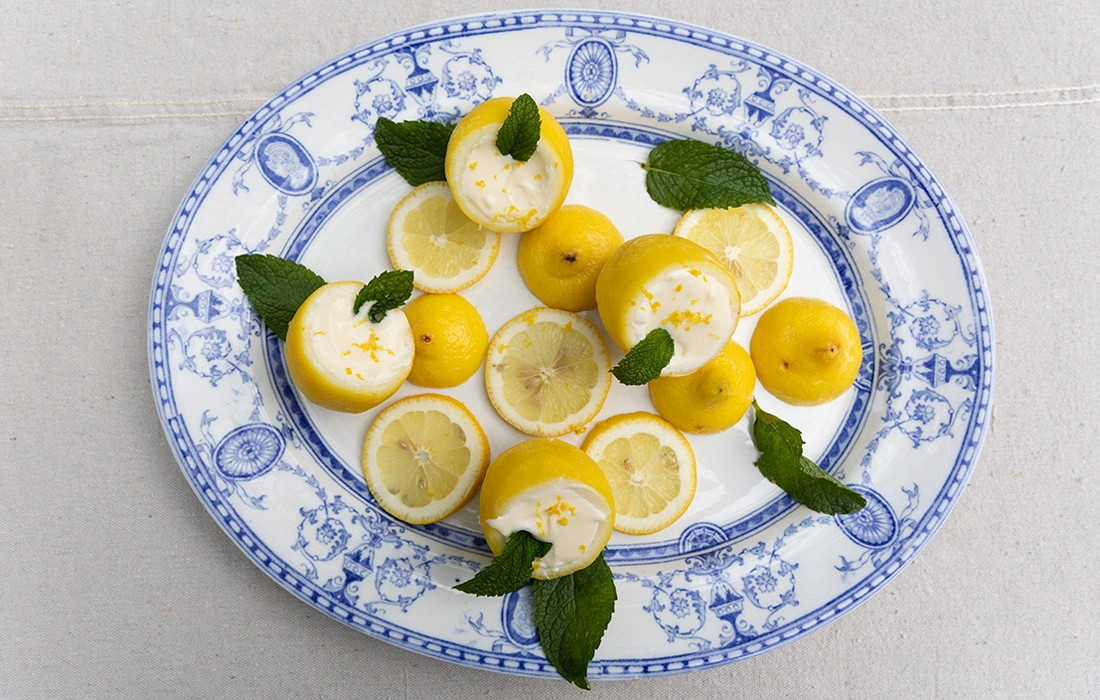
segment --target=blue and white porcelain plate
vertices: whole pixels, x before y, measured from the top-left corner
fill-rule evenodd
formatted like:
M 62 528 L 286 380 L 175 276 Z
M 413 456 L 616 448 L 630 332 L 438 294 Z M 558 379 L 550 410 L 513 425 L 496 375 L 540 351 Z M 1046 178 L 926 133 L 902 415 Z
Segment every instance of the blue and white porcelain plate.
M 362 439 L 377 410 L 355 416 L 328 412 L 303 400 L 288 380 L 281 343 L 257 321 L 235 280 L 234 255 L 261 251 L 300 261 L 328 280 L 367 279 L 389 266 L 385 242 L 386 217 L 410 187 L 385 164 L 373 139 L 377 119 L 454 121 L 490 96 L 528 93 L 560 119 L 573 144 L 577 169 L 568 200 L 603 210 L 627 236 L 671 231 L 679 215 L 650 201 L 639 164 L 661 140 L 687 136 L 737 149 L 761 166 L 795 239 L 795 270 L 786 295 L 820 296 L 848 310 L 863 337 L 864 365 L 852 392 L 825 407 L 793 408 L 759 391 L 760 404 L 803 430 L 809 456 L 867 497 L 868 506 L 856 515 L 830 517 L 801 508 L 758 474 L 746 419 L 723 435 L 691 438 L 698 458 L 700 483 L 690 511 L 669 529 L 643 538 L 616 534 L 606 552 L 620 596 L 616 611 L 589 672 L 593 680 L 659 675 L 724 664 L 798 638 L 847 611 L 884 585 L 925 545 L 955 503 L 975 463 L 990 414 L 993 342 L 988 296 L 973 242 L 951 200 L 918 157 L 879 115 L 831 80 L 773 51 L 731 36 L 666 20 L 609 12 L 522 11 L 440 21 L 373 41 L 301 77 L 245 121 L 211 159 L 183 199 L 154 272 L 148 348 L 157 409 L 182 470 L 211 515 L 253 562 L 300 599 L 349 626 L 407 649 L 463 665 L 533 676 L 556 676 L 538 647 L 527 589 L 498 599 L 475 598 L 452 590 L 489 560 L 473 504 L 441 523 L 417 528 L 395 520 L 377 507 L 365 487 L 359 464 Z M 536 305 L 514 267 L 518 236 L 507 236 L 490 275 L 462 293 L 480 309 L 491 333 L 514 315 Z M 483 424 L 495 454 L 524 438 L 491 410 L 480 375 L 448 393 L 468 405 Z M 651 409 L 646 390 L 615 385 L 600 416 Z M 756 319 L 743 319 L 734 338 L 747 345 Z

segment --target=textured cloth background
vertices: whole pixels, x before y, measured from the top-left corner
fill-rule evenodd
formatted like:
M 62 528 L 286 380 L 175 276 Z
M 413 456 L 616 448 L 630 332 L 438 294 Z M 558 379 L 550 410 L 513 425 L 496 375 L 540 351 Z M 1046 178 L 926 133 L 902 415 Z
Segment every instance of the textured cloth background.
M 300 603 L 251 564 L 208 517 L 174 462 L 158 421 L 149 386 L 146 351 L 147 298 L 156 255 L 180 199 L 200 168 L 244 118 L 294 78 L 348 49 L 389 32 L 444 16 L 502 8 L 475 0 L 357 3 L 305 0 L 266 2 L 61 0 L 51 3 L 7 1 L 0 16 L 0 619 L 0 697 L 579 697 L 565 684 L 505 676 L 437 662 L 359 634 Z M 817 68 L 882 110 L 940 178 L 969 222 L 990 283 L 997 340 L 995 408 L 984 452 L 955 511 L 923 554 L 880 593 L 848 616 L 803 639 L 745 662 L 675 677 L 597 685 L 593 696 L 613 698 L 748 697 L 954 698 L 1100 697 L 1100 519 L 1097 471 L 1100 269 L 1095 211 L 1100 187 L 1100 5 L 1093 0 L 915 3 L 747 2 L 740 0 L 616 2 L 614 8 L 694 22 L 765 44 Z

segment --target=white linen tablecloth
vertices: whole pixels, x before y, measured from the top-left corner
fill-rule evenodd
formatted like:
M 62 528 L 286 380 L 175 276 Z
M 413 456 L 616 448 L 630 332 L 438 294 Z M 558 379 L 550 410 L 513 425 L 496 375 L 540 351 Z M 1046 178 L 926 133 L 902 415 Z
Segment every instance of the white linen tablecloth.
M 178 203 L 199 169 L 242 120 L 294 78 L 360 43 L 423 21 L 511 6 L 469 0 L 410 2 L 22 1 L 0 7 L 0 563 L 0 697 L 579 697 L 568 685 L 462 668 L 398 649 L 347 628 L 294 599 L 246 559 L 205 512 L 175 464 L 154 410 L 145 355 L 148 296 L 156 256 Z M 996 400 L 984 452 L 959 503 L 935 539 L 903 573 L 859 609 L 803 639 L 743 662 L 681 676 L 596 685 L 595 696 L 612 698 L 765 697 L 949 698 L 1100 697 L 1100 488 L 1098 484 L 1100 251 L 1095 213 L 1100 191 L 1100 5 L 1093 0 L 828 3 L 662 0 L 616 3 L 610 8 L 665 16 L 745 37 L 797 58 L 833 78 L 882 111 L 940 178 L 969 222 L 991 289 L 996 331 Z

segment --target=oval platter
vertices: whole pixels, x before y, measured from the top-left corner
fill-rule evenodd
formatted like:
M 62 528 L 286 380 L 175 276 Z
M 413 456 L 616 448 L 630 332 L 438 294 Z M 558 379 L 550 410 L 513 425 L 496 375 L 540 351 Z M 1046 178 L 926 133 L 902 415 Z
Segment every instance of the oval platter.
M 488 97 L 529 93 L 561 121 L 573 145 L 577 169 L 567 202 L 587 204 L 609 215 L 626 237 L 672 230 L 680 214 L 650 201 L 641 164 L 652 146 L 671 138 L 691 137 L 739 150 L 763 170 L 795 241 L 795 270 L 785 294 L 823 297 L 850 313 L 862 336 L 864 362 L 853 390 L 824 408 L 789 408 L 758 389 L 759 404 L 803 430 L 807 456 L 866 496 L 869 506 L 854 516 L 824 516 L 797 505 L 756 471 L 747 418 L 720 436 L 690 437 L 699 462 L 698 492 L 686 515 L 665 531 L 642 537 L 616 534 L 605 553 L 619 590 L 616 611 L 589 671 L 593 681 L 678 673 L 743 659 L 812 632 L 880 590 L 926 544 L 956 502 L 978 456 L 989 416 L 993 379 L 993 337 L 988 295 L 973 241 L 951 199 L 920 159 L 880 115 L 825 76 L 762 46 L 695 26 L 638 15 L 541 10 L 463 17 L 427 24 L 373 41 L 299 78 L 247 119 L 212 157 L 184 197 L 164 243 L 153 278 L 147 343 L 156 405 L 179 466 L 212 517 L 255 564 L 304 602 L 355 629 L 407 649 L 458 664 L 530 676 L 556 677 L 537 644 L 528 588 L 501 598 L 472 598 L 452 589 L 489 561 L 474 503 L 438 524 L 416 527 L 392 519 L 369 497 L 359 465 L 362 440 L 377 410 L 358 415 L 333 414 L 303 401 L 288 379 L 281 342 L 258 322 L 235 280 L 234 256 L 261 251 L 300 261 L 328 280 L 368 279 L 390 266 L 384 236 L 389 211 L 410 188 L 383 160 L 372 138 L 377 119 L 455 121 Z M 537 305 L 514 267 L 518 236 L 506 236 L 493 271 L 463 294 L 479 308 L 491 334 L 517 313 Z M 480 374 L 448 394 L 465 403 L 483 424 L 495 454 L 524 438 L 491 410 Z M 645 390 L 615 385 L 599 417 L 652 408 Z M 743 318 L 734 338 L 747 346 L 755 320 Z M 407 384 L 396 398 L 420 392 Z

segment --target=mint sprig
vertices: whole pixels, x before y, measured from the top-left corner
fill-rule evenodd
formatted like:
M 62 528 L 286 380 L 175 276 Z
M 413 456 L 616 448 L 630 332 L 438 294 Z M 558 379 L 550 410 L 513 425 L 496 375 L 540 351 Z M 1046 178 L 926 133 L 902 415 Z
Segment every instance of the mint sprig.
M 501 553 L 471 579 L 454 587 L 459 591 L 479 596 L 502 596 L 519 589 L 531 579 L 533 572 L 533 563 L 535 559 L 545 556 L 551 547 L 551 543 L 540 541 L 526 531 L 518 530 L 510 535 Z
M 509 114 L 502 124 L 497 136 L 496 145 L 502 155 L 509 155 L 520 161 L 528 161 L 536 151 L 541 130 L 541 119 L 537 105 L 531 96 L 525 93 L 515 99 L 511 105 Z
M 866 506 L 866 499 L 823 470 L 802 454 L 803 442 L 800 432 L 778 417 L 763 410 L 754 399 L 752 405 L 755 412 L 752 427 L 753 438 L 760 455 L 755 464 L 764 476 L 784 490 L 796 501 L 816 511 L 832 515 L 854 513 Z
M 312 293 L 325 284 L 324 279 L 304 266 L 292 261 L 268 254 L 244 254 L 235 257 L 235 264 L 238 282 L 263 322 L 281 339 L 285 341 L 288 326 L 300 306 Z
M 589 566 L 568 575 L 549 580 L 534 579 L 533 583 L 534 615 L 541 646 L 548 659 L 562 677 L 583 689 L 589 689 L 587 667 L 600 643 L 614 611 L 617 595 L 611 571 L 601 553 Z
M 384 271 L 361 288 L 356 297 L 352 310 L 354 314 L 358 314 L 361 307 L 368 302 L 374 302 L 368 313 L 368 317 L 372 323 L 378 323 L 382 321 L 388 312 L 401 306 L 407 302 L 413 291 L 413 280 L 414 274 L 412 270 Z
M 755 165 L 741 154 L 723 147 L 689 139 L 664 141 L 649 152 L 648 163 L 641 165 L 647 172 L 645 185 L 652 199 L 663 206 L 680 210 L 737 207 L 745 204 L 760 202 L 775 204 L 766 179 Z
M 425 121 L 413 121 L 395 122 L 381 117 L 377 122 L 375 130 L 375 140 L 387 163 L 397 171 L 413 187 L 428 182 L 446 180 L 445 163 L 447 147 L 454 125 Z
M 610 371 L 622 384 L 634 386 L 642 385 L 659 377 L 664 368 L 669 364 L 674 352 L 675 344 L 670 334 L 663 328 L 655 328 L 648 333 L 644 339 L 631 348 L 619 363 Z

